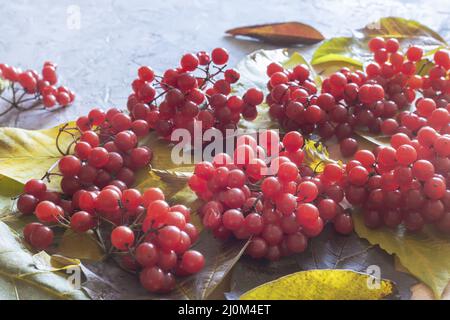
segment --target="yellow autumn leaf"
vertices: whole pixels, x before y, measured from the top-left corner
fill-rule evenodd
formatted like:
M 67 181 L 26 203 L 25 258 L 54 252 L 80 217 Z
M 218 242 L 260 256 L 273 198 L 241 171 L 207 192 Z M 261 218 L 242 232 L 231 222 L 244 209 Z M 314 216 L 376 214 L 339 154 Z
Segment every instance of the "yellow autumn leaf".
M 319 173 L 323 171 L 326 164 L 331 163 L 337 163 L 341 165 L 342 163 L 331 158 L 329 153 L 327 147 L 320 142 L 310 139 L 306 139 L 304 146 L 305 158 L 305 162 L 314 172 Z
M 50 168 L 58 161 L 61 155 L 56 145 L 56 139 L 65 124 L 50 129 L 38 130 L 28 130 L 17 128 L 0 128 L 0 177 L 4 176 L 23 184 L 32 178 L 41 178 L 46 172 Z M 64 152 L 73 141 L 73 137 L 70 134 L 62 133 L 59 139 L 59 146 Z M 51 187 L 59 185 L 57 179 L 52 179 Z M 4 191 L 5 187 L 3 183 L 0 186 L 0 191 Z M 67 126 L 74 126 L 70 122 Z
M 82 259 L 92 261 L 100 261 L 105 257 L 105 253 L 100 244 L 95 234 L 91 231 L 80 233 L 75 232 L 68 228 L 64 233 L 59 242 L 56 252 L 60 255 L 70 258 Z
M 373 276 L 348 270 L 326 269 L 321 270 L 313 270 L 297 272 L 280 278 L 257 287 L 243 294 L 240 298 L 242 300 L 376 300 L 386 298 L 394 294 L 396 290 L 395 286 L 391 281 L 382 279 L 378 281 Z
M 50 271 L 54 272 L 66 270 L 70 270 L 71 268 L 80 267 L 81 261 L 77 259 L 73 259 L 69 258 L 59 255 L 49 255 L 46 251 L 41 251 L 33 255 L 33 262 L 35 267 L 40 270 L 45 271 Z
M 0 217 L 7 214 L 11 211 L 13 203 L 12 198 L 21 192 L 23 188 L 23 184 L 8 177 L 0 175 Z
M 377 245 L 390 254 L 395 254 L 403 266 L 412 274 L 431 288 L 436 298 L 441 298 L 444 291 L 449 282 L 450 276 L 450 237 L 436 231 L 429 227 L 424 228 L 421 232 L 414 233 L 406 232 L 403 228 L 393 229 L 385 227 L 375 230 L 370 229 L 364 225 L 361 211 L 352 215 L 354 221 L 355 231 L 359 236 L 366 239 L 372 244 Z

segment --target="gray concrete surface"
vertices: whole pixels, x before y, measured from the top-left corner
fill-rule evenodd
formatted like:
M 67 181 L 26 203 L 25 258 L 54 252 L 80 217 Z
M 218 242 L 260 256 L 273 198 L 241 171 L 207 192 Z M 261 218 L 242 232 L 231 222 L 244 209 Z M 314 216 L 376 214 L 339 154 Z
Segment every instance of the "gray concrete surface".
M 33 129 L 47 127 L 75 118 L 95 106 L 105 107 L 114 106 L 123 107 L 130 89 L 129 84 L 135 76 L 137 66 L 147 64 L 159 71 L 176 66 L 182 54 L 189 51 L 208 50 L 221 45 L 228 48 L 231 54 L 231 64 L 234 64 L 247 54 L 257 49 L 275 47 L 262 43 L 230 38 L 224 35 L 225 30 L 238 26 L 272 22 L 296 20 L 313 25 L 327 37 L 350 35 L 351 31 L 384 16 L 398 16 L 415 19 L 440 32 L 446 39 L 450 39 L 450 0 L 421 1 L 417 0 L 375 0 L 371 1 L 331 0 L 302 1 L 296 0 L 232 0 L 220 1 L 204 0 L 184 1 L 168 0 L 160 1 L 146 0 L 50 1 L 2 0 L 0 7 L 0 61 L 25 68 L 41 68 L 43 61 L 50 59 L 58 64 L 61 82 L 76 91 L 77 99 L 74 105 L 64 110 L 49 113 L 40 110 L 19 114 L 12 113 L 0 119 L 0 126 L 14 126 Z

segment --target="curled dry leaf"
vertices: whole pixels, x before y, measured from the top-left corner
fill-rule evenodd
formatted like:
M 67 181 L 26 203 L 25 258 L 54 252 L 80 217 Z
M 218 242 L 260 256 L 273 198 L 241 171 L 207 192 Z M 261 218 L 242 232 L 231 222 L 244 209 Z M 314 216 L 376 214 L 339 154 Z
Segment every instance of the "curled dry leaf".
M 379 280 L 370 275 L 348 270 L 343 270 L 329 269 L 327 270 L 315 270 L 303 271 L 288 275 L 255 288 L 243 294 L 240 298 L 242 300 L 340 300 L 377 300 L 387 298 L 395 293 L 396 289 L 394 283 L 389 280 Z
M 324 37 L 318 30 L 311 26 L 300 22 L 287 22 L 283 23 L 277 23 L 257 25 L 241 27 L 228 30 L 225 33 L 235 36 L 245 36 L 258 39 L 267 42 L 286 45 L 301 44 L 313 44 L 324 40 Z
M 331 158 L 326 146 L 320 142 L 313 139 L 305 139 L 304 149 L 306 162 L 310 168 L 314 170 L 314 172 L 319 173 L 323 171 L 326 164 L 331 163 L 336 163 L 342 166 L 342 162 L 334 160 Z

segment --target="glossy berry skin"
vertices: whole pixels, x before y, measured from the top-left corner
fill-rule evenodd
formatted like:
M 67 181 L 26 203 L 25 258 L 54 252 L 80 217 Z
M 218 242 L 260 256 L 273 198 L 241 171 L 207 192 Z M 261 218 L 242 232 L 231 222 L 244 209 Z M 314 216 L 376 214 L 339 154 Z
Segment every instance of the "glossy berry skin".
M 77 232 L 85 232 L 92 228 L 94 225 L 94 218 L 88 212 L 82 211 L 78 211 L 71 216 L 70 225 L 73 230 Z
M 137 262 L 144 268 L 151 267 L 155 266 L 158 261 L 158 257 L 159 253 L 157 247 L 153 244 L 148 242 L 144 242 L 137 247 L 135 253 Z
M 183 254 L 180 266 L 184 271 L 190 274 L 193 274 L 198 272 L 204 267 L 205 261 L 204 257 L 203 256 L 200 252 L 194 250 L 191 250 L 187 251 Z
M 164 274 L 162 270 L 160 268 L 156 267 L 150 267 L 142 270 L 140 274 L 140 282 L 143 287 L 150 292 L 156 292 L 160 290 L 163 286 L 164 282 Z
M 65 156 L 59 161 L 58 166 L 60 171 L 64 176 L 71 177 L 78 175 L 79 172 L 81 168 L 81 162 L 77 157 L 70 155 L 66 155 L 68 156 Z
M 49 227 L 39 224 L 40 225 L 36 224 L 37 225 L 32 225 L 31 229 L 29 232 L 29 236 L 25 237 L 29 239 L 29 242 L 35 249 L 40 250 L 44 250 L 48 248 L 53 242 L 54 236 L 53 232 Z M 24 230 L 24 232 L 26 231 L 28 230 Z
M 223 48 L 215 48 L 211 53 L 211 57 L 213 62 L 217 65 L 223 65 L 226 63 L 227 63 L 229 56 L 227 50 Z
M 46 191 L 47 188 L 45 184 L 42 180 L 36 179 L 31 179 L 25 184 L 24 188 L 24 192 L 30 194 L 34 196 L 38 196 L 42 193 Z
M 55 222 L 58 214 L 58 210 L 56 205 L 52 202 L 47 200 L 41 202 L 36 206 L 35 211 L 36 216 L 40 221 L 46 223 Z
M 181 238 L 181 233 L 179 228 L 174 226 L 166 226 L 162 228 L 162 229 L 158 231 L 158 242 L 162 249 L 167 250 L 174 250 L 177 246 L 178 245 Z
M 38 203 L 38 199 L 32 195 L 28 194 L 22 194 L 18 199 L 17 203 L 17 207 L 20 212 L 25 215 L 31 215 L 34 211 Z
M 111 234 L 111 242 L 113 246 L 119 250 L 123 251 L 128 250 L 129 247 L 133 244 L 135 237 L 133 231 L 129 228 L 125 226 L 119 226 L 114 229 Z
M 344 235 L 350 234 L 353 230 L 353 222 L 351 216 L 347 214 L 339 214 L 334 220 L 334 227 L 337 232 Z
M 107 150 L 105 148 L 101 147 L 95 147 L 97 148 L 93 148 L 89 156 L 88 161 L 89 164 L 96 168 L 100 168 L 106 165 L 109 159 L 109 155 Z
M 185 54 L 181 59 L 181 66 L 184 70 L 189 71 L 194 71 L 197 67 L 199 65 L 199 61 L 195 54 L 188 53 L 190 54 Z

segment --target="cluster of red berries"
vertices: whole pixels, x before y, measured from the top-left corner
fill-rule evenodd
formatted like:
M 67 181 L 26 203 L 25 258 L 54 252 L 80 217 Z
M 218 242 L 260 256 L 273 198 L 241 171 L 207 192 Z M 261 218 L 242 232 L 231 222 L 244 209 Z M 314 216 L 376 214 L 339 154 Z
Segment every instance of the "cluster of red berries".
M 204 52 L 182 56 L 181 68 L 166 71 L 163 77 L 157 77 L 149 67 L 139 67 L 138 78 L 132 84 L 134 92 L 128 99 L 128 114 L 114 108 L 104 111 L 97 108 L 91 110 L 88 115 L 79 117 L 76 122 L 76 128 L 63 127 L 60 134 L 68 131 L 75 139 L 66 152 L 58 148 L 63 156 L 58 163 L 59 173 L 48 172 L 42 179 L 32 179 L 25 184 L 24 193 L 18 197 L 17 205 L 20 212 L 28 215 L 34 213 L 40 222 L 29 224 L 24 231 L 25 240 L 37 249 L 46 249 L 53 243 L 53 230 L 47 225 L 58 225 L 70 228 L 77 232 L 84 232 L 107 225 L 112 227 L 110 243 L 121 254 L 124 265 L 133 270 L 142 269 L 140 276 L 142 285 L 152 292 L 166 292 L 173 289 L 175 282 L 172 274 L 186 275 L 198 272 L 204 266 L 204 258 L 199 252 L 189 249 L 198 237 L 197 229 L 190 222 L 190 210 L 182 205 L 168 206 L 160 189 L 149 189 L 143 194 L 132 188 L 135 181 L 135 172 L 149 164 L 153 156 L 152 150 L 145 146 L 138 146 L 138 139 L 148 134 L 152 128 L 163 137 L 170 135 L 172 129 L 166 130 L 168 124 L 174 129 L 201 120 L 205 129 L 215 125 L 223 129 L 231 123 L 237 124 L 236 114 L 243 114 L 248 119 L 256 117 L 256 106 L 263 101 L 263 92 L 251 88 L 242 98 L 230 95 L 230 85 L 239 79 L 239 73 L 233 69 L 224 70 L 228 57 L 226 50 L 218 48 L 212 51 L 211 56 Z M 61 193 L 49 191 L 43 180 L 53 175 L 61 176 Z M 48 81 L 50 87 L 57 82 L 53 64 L 45 63 L 42 80 Z M 197 69 L 203 70 L 206 74 L 203 78 L 197 78 L 191 73 Z M 6 67 L 8 80 L 18 72 Z M 223 74 L 225 79 L 215 80 L 218 74 Z M 158 104 L 158 97 L 163 97 L 164 101 Z M 31 90 L 32 85 L 27 83 L 25 87 Z M 157 97 L 156 89 L 163 90 Z M 234 119 L 225 117 L 228 112 Z M 225 99 L 225 105 L 220 104 L 221 99 Z M 213 74 L 212 67 L 217 69 Z M 209 82 L 214 85 L 208 88 Z
M 445 70 L 443 66 L 438 65 L 429 71 L 429 76 L 424 77 L 420 80 L 422 83 L 422 91 L 425 96 L 415 100 L 415 111 L 403 111 L 397 115 L 397 119 L 390 119 L 390 133 L 395 132 L 402 132 L 406 134 L 411 138 L 417 136 L 420 129 L 427 126 L 431 127 L 441 134 L 450 134 L 450 80 L 449 76 L 437 78 L 432 75 L 438 72 L 430 71 L 432 70 L 440 70 L 439 73 L 444 71 L 448 73 L 448 65 Z M 434 59 L 442 64 L 441 57 L 446 57 L 445 61 L 450 61 L 449 56 L 447 52 L 441 51 L 437 51 Z M 441 85 L 435 84 L 433 88 L 429 85 L 435 81 Z
M 199 211 L 204 226 L 212 231 L 217 238 L 251 239 L 246 252 L 252 257 L 276 260 L 283 256 L 304 251 L 309 239 L 320 234 L 326 222 L 331 222 L 338 233 L 347 234 L 353 230 L 352 218 L 341 204 L 343 200 L 362 208 L 366 225 L 373 228 L 383 225 L 395 227 L 403 223 L 408 230 L 417 231 L 426 223 L 432 223 L 440 230 L 450 232 L 450 105 L 449 54 L 441 49 L 434 54 L 435 66 L 424 76 L 415 75 L 423 53 L 421 49 L 412 45 L 402 56 L 397 40 L 374 38 L 368 43 L 376 61 L 368 65 L 363 73 L 344 68 L 325 79 L 319 93 L 307 67 L 302 64 L 288 71 L 275 62 L 267 67 L 269 77 L 267 101 L 270 115 L 289 131 L 281 139 L 277 132 L 268 129 L 255 136 L 238 135 L 233 157 L 223 153 L 217 154 L 212 161 L 198 163 L 188 185 L 205 203 Z M 139 272 L 142 285 L 151 292 L 167 292 L 173 289 L 176 275 L 181 276 L 196 273 L 204 266 L 204 256 L 189 247 L 198 239 L 198 231 L 190 221 L 190 210 L 182 205 L 169 206 L 160 188 L 150 188 L 142 194 L 134 188 L 136 171 L 149 165 L 153 156 L 152 150 L 137 143 L 153 129 L 160 137 L 169 138 L 174 129 L 183 128 L 192 132 L 201 123 L 202 129 L 235 129 L 239 119 L 254 120 L 257 115 L 256 107 L 265 99 L 261 90 L 251 88 L 241 97 L 231 94 L 231 85 L 241 77 L 235 69 L 226 69 L 228 54 L 225 49 L 217 48 L 210 53 L 184 54 L 179 68 L 166 70 L 161 78 L 148 67 L 139 67 L 138 78 L 132 82 L 133 93 L 128 98 L 128 114 L 113 107 L 105 112 L 96 108 L 76 120 L 76 128 L 64 127 L 75 139 L 66 152 L 58 162 L 59 173 L 48 173 L 41 179 L 29 180 L 17 202 L 18 210 L 26 215 L 35 214 L 39 221 L 27 225 L 24 230 L 24 240 L 40 251 L 53 244 L 53 226 L 64 226 L 80 233 L 99 228 L 110 228 L 108 243 L 127 268 Z M 73 93 L 63 87 L 55 88 L 57 77 L 53 63 L 45 63 L 41 78 L 33 71 L 22 72 L 5 65 L 0 65 L 0 76 L 12 82 L 18 82 L 26 94 L 35 94 L 48 108 L 58 103 L 64 106 L 73 101 Z M 306 164 L 303 136 L 317 131 L 324 140 L 336 136 L 344 156 L 355 156 L 344 166 L 329 162 L 322 173 L 317 173 Z M 358 129 L 392 136 L 391 147 L 379 147 L 374 152 L 359 149 L 351 134 Z M 61 176 L 61 193 L 48 190 L 44 180 L 53 175 Z M 415 100 L 417 108 L 412 112 L 404 109 Z M 419 89 L 425 98 L 415 99 Z
M 128 115 L 114 108 L 105 111 L 95 108 L 89 114 L 78 119 L 76 128 L 61 128 L 65 131 L 74 130 L 79 137 L 73 144 L 73 154 L 62 156 L 58 163 L 59 173 L 49 173 L 45 176 L 61 175 L 61 193 L 48 191 L 43 179 L 32 179 L 25 184 L 24 193 L 18 197 L 17 208 L 24 214 L 35 214 L 40 222 L 29 224 L 24 230 L 24 239 L 37 249 L 45 249 L 53 243 L 53 232 L 48 225 L 64 226 L 78 232 L 84 232 L 98 228 L 111 228 L 111 245 L 116 250 L 112 252 L 120 255 L 125 266 L 136 271 L 142 269 L 140 276 L 142 285 L 151 292 L 167 292 L 174 288 L 175 283 L 173 274 L 186 275 L 198 272 L 204 266 L 204 258 L 198 251 L 188 250 L 198 237 L 198 233 L 194 225 L 189 223 L 190 215 L 189 209 L 181 205 L 169 206 L 165 201 L 163 192 L 158 189 L 149 189 L 143 195 L 136 189 L 131 188 L 135 181 L 135 171 L 148 166 L 153 156 L 152 150 L 145 146 L 138 146 L 138 138 L 149 132 L 146 120 L 134 120 Z
M 56 71 L 57 66 L 52 62 L 46 62 L 44 63 L 41 74 L 34 70 L 29 70 L 23 71 L 15 67 L 4 64 L 0 64 L 0 78 L 11 82 L 13 90 L 19 90 L 13 86 L 15 83 L 19 84 L 23 91 L 22 95 L 18 98 L 18 92 L 14 92 L 14 99 L 19 98 L 11 103 L 17 105 L 32 100 L 41 101 L 45 108 L 51 108 L 57 106 L 68 106 L 75 100 L 75 94 L 71 90 L 64 86 L 57 87 L 58 77 Z M 26 98 L 26 95 L 33 95 L 33 98 Z
M 410 117 L 411 112 L 406 110 L 416 98 L 416 92 L 421 91 L 425 97 L 431 97 L 440 107 L 445 108 L 450 101 L 450 83 L 447 73 L 450 66 L 449 53 L 443 50 L 438 50 L 434 55 L 434 66 L 429 70 L 419 70 L 427 65 L 421 62 L 424 53 L 422 48 L 415 46 L 409 46 L 404 55 L 399 52 L 399 43 L 394 39 L 389 39 L 385 41 L 381 38 L 374 38 L 369 41 L 369 48 L 374 54 L 375 62 L 370 64 L 366 67 L 368 81 L 376 83 L 384 88 L 385 93 L 385 100 L 383 104 L 379 103 L 371 108 L 371 113 L 366 118 L 370 120 L 375 118 L 378 123 L 370 130 L 374 133 L 381 133 L 390 136 L 396 133 L 404 133 L 411 137 L 415 136 L 420 128 L 427 125 L 425 120 L 419 117 L 426 117 L 422 111 Z M 430 112 L 426 113 L 428 117 L 433 110 L 425 106 Z M 427 73 L 424 76 L 415 73 Z M 406 117 L 406 121 L 402 118 Z
M 341 141 L 341 151 L 344 156 L 351 156 L 357 150 L 357 142 L 351 136 L 354 128 L 359 120 L 352 111 L 340 101 L 345 90 L 354 90 L 353 94 L 358 98 L 358 89 L 365 79 L 364 75 L 361 71 L 351 72 L 347 67 L 332 75 L 322 83 L 322 93 L 318 94 L 318 89 L 312 80 L 307 66 L 299 65 L 290 70 L 285 70 L 280 64 L 272 63 L 267 67 L 267 73 L 270 78 L 268 85 L 270 91 L 266 99 L 270 107 L 269 113 L 271 117 L 277 120 L 288 130 L 299 130 L 306 135 L 316 132 L 325 140 L 335 136 Z M 369 90 L 370 99 L 376 101 L 383 98 L 383 89 L 377 86 L 368 85 L 362 86 L 363 92 Z
M 37 249 L 42 250 L 48 248 L 53 242 L 54 234 L 50 226 L 55 225 L 67 226 L 76 232 L 83 232 L 100 227 L 105 224 L 111 228 L 110 242 L 121 259 L 121 263 L 127 268 L 133 271 L 140 271 L 140 281 L 144 288 L 151 292 L 158 292 L 162 293 L 171 291 L 175 286 L 174 274 L 181 276 L 197 273 L 204 267 L 204 256 L 197 251 L 188 249 L 198 238 L 198 232 L 195 226 L 190 223 L 190 210 L 183 205 L 177 205 L 169 206 L 162 191 L 158 188 L 149 188 L 142 195 L 137 189 L 123 189 L 121 185 L 109 185 L 100 190 L 92 188 L 88 190 L 84 189 L 76 192 L 71 201 L 58 198 L 54 194 L 54 199 L 50 199 L 46 186 L 42 180 L 30 180 L 25 186 L 25 193 L 19 197 L 18 208 L 24 214 L 35 214 L 39 221 L 28 224 L 23 231 L 25 241 Z
M 188 182 L 190 187 L 205 202 L 200 211 L 204 226 L 212 231 L 217 238 L 224 240 L 232 236 L 238 239 L 251 239 L 246 252 L 254 258 L 265 258 L 271 260 L 277 260 L 284 256 L 305 251 L 308 239 L 319 235 L 327 221 L 332 221 L 337 231 L 344 234 L 350 233 L 353 229 L 352 220 L 340 204 L 344 197 L 344 193 L 340 185 L 324 178 L 324 175 L 315 175 L 312 169 L 304 164 L 303 137 L 299 132 L 293 131 L 286 134 L 281 142 L 277 132 L 269 130 L 259 133 L 259 145 L 254 137 L 247 135 L 237 137 L 236 147 L 233 158 L 223 153 L 215 156 L 212 162 L 202 162 L 197 164 L 193 175 Z M 271 149 L 278 153 L 271 152 L 273 157 L 268 167 L 265 156 Z
M 383 225 L 394 228 L 403 223 L 406 228 L 411 231 L 419 231 L 427 223 L 432 223 L 441 231 L 450 232 L 450 190 L 448 186 L 450 182 L 450 136 L 437 133 L 433 128 L 427 126 L 420 129 L 416 138 L 412 139 L 403 133 L 396 133 L 391 138 L 391 146 L 385 147 L 379 147 L 373 152 L 366 150 L 359 150 L 355 155 L 354 159 L 347 163 L 346 169 L 347 183 L 345 195 L 347 199 L 352 205 L 363 207 L 364 222 L 368 227 L 377 228 Z
M 423 50 L 416 46 L 409 47 L 404 55 L 398 52 L 400 46 L 396 39 L 384 39 L 376 37 L 369 41 L 369 48 L 374 54 L 374 62 L 367 65 L 364 71 L 352 71 L 346 68 L 332 74 L 323 81 L 320 94 L 316 94 L 317 89 L 309 78 L 307 66 L 300 65 L 291 70 L 285 70 L 281 65 L 273 63 L 268 66 L 267 73 L 270 78 L 268 85 L 270 92 L 266 99 L 270 107 L 270 114 L 289 130 L 298 130 L 307 135 L 315 130 L 324 140 L 336 136 L 340 143 L 342 153 L 345 157 L 352 156 L 357 150 L 357 142 L 351 137 L 354 130 L 362 130 L 377 134 L 383 133 L 390 136 L 400 131 L 411 137 L 422 127 L 427 124 L 422 113 L 412 113 L 405 110 L 416 98 L 416 91 L 423 90 L 424 96 L 434 101 L 441 109 L 432 117 L 441 125 L 445 120 L 438 120 L 450 101 L 450 82 L 448 74 L 450 62 L 448 52 L 440 50 L 434 54 L 435 66 L 424 76 L 416 75 L 417 66 L 423 55 Z M 426 106 L 430 117 L 434 107 Z
M 234 69 L 226 69 L 226 64 L 228 60 L 228 52 L 222 48 L 216 48 L 209 54 L 203 51 L 196 54 L 188 53 L 181 58 L 180 67 L 166 70 L 162 76 L 157 76 L 151 68 L 145 66 L 138 69 L 138 78 L 133 81 L 132 86 L 133 92 L 128 99 L 128 109 L 133 118 L 147 121 L 150 128 L 155 130 L 159 136 L 170 138 L 171 133 L 178 128 L 187 129 L 192 133 L 196 127 L 204 131 L 211 128 L 216 128 L 222 130 L 235 128 L 241 116 L 247 120 L 254 120 L 257 114 L 256 106 L 263 102 L 264 96 L 260 89 L 250 88 L 242 98 L 231 94 L 231 85 L 238 81 L 241 75 Z M 222 79 L 216 79 L 222 74 Z

